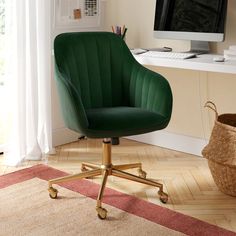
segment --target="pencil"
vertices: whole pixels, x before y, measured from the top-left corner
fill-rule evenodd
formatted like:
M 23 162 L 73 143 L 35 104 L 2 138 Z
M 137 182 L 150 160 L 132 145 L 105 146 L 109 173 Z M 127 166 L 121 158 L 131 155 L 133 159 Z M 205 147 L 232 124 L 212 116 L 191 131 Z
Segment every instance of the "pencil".
M 112 29 L 112 32 L 115 33 L 114 27 L 112 26 L 111 25 Z

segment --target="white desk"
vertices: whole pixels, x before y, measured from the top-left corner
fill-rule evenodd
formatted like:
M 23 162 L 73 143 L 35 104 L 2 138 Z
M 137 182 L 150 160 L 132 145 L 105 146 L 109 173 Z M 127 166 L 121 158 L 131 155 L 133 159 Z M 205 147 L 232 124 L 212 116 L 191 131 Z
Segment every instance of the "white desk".
M 175 97 L 172 117 L 173 123 L 170 123 L 170 130 L 160 131 L 142 135 L 130 137 L 134 140 L 168 148 L 201 156 L 201 151 L 208 141 L 206 139 L 212 127 L 210 125 L 211 118 L 204 108 L 204 104 L 207 100 L 211 99 L 219 105 L 219 110 L 222 111 L 225 106 L 226 111 L 235 112 L 235 107 L 234 103 L 236 96 L 234 90 L 236 83 L 236 61 L 214 62 L 213 59 L 214 55 L 210 54 L 201 55 L 196 58 L 182 60 L 180 59 L 172 59 L 156 58 L 145 56 L 145 54 L 135 55 L 136 60 L 143 65 L 154 67 L 150 69 L 158 68 L 157 72 L 163 73 L 170 82 L 173 90 L 174 97 Z M 186 113 L 189 120 L 185 122 L 186 118 Z M 175 68 L 181 70 L 174 70 Z M 193 133 L 200 133 L 196 135 Z
M 157 58 L 149 57 L 145 56 L 145 52 L 144 54 L 135 55 L 136 60 L 140 63 L 146 65 L 160 66 L 162 67 L 175 68 L 186 69 L 202 71 L 226 73 L 236 74 L 236 60 L 227 61 L 223 62 L 214 62 L 213 59 L 214 55 L 212 54 L 206 54 L 200 55 L 196 58 L 182 60 L 180 59 L 169 59 Z

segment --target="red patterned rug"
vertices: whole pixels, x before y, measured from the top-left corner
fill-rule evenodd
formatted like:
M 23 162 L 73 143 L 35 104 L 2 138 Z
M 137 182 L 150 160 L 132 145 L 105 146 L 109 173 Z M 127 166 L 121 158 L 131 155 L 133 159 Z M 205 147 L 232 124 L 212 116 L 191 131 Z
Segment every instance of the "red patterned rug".
M 0 176 L 0 235 L 96 235 L 180 235 L 211 235 L 213 236 L 236 235 L 236 233 L 231 232 L 188 216 L 173 211 L 120 192 L 106 188 L 103 202 L 108 211 L 108 215 L 107 220 L 102 221 L 98 219 L 95 211 L 96 199 L 100 186 L 88 180 L 82 180 L 65 183 L 59 186 L 59 196 L 57 200 L 53 200 L 49 198 L 47 190 L 47 180 L 67 175 L 63 172 L 44 165 L 36 165 L 36 166 L 11 173 L 6 175 Z

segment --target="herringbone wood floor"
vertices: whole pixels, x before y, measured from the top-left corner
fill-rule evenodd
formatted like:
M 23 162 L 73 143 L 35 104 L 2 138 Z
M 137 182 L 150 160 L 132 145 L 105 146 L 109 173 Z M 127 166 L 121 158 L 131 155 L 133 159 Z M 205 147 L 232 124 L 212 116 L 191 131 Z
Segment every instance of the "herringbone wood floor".
M 113 164 L 119 164 L 139 162 L 143 162 L 143 169 L 148 173 L 147 177 L 156 180 L 162 180 L 166 191 L 169 195 L 169 199 L 168 204 L 162 204 L 159 200 L 156 188 L 132 182 L 114 177 L 109 177 L 107 186 L 122 192 L 128 193 L 151 202 L 197 218 L 202 220 L 236 232 L 236 198 L 225 195 L 218 190 L 212 178 L 205 159 L 191 155 L 136 142 L 125 139 L 121 139 L 121 145 L 112 147 L 113 159 Z M 76 173 L 80 171 L 80 166 L 81 162 L 92 162 L 100 164 L 101 156 L 101 140 L 83 140 L 57 147 L 57 155 L 48 157 L 48 165 L 69 173 Z M 31 161 L 25 162 L 23 166 L 18 168 L 8 167 L 3 164 L 3 157 L 0 157 L 0 174 L 5 174 L 16 170 L 44 162 L 33 162 Z M 100 184 L 100 178 L 98 177 L 90 180 Z M 131 173 L 137 173 L 133 169 Z

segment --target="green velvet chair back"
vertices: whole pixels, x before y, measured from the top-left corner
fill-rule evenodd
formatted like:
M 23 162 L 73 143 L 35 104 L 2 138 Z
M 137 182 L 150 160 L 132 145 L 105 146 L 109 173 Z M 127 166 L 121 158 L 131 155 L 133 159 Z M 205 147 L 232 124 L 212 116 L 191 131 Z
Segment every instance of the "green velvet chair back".
M 72 33 L 60 35 L 55 41 L 56 59 L 57 67 L 62 74 L 66 75 L 71 84 L 78 91 L 76 91 L 80 96 L 85 109 L 92 108 L 109 107 L 127 105 L 128 100 L 124 93 L 124 63 L 131 63 L 133 60 L 127 47 L 124 42 L 114 35 L 109 33 Z
M 57 83 L 61 101 L 63 115 L 67 127 L 79 132 L 86 133 L 89 123 L 86 113 L 87 109 L 107 107 L 117 107 L 122 106 L 137 107 L 155 112 L 165 117 L 168 122 L 171 116 L 172 106 L 172 94 L 169 84 L 165 78 L 158 74 L 147 69 L 138 63 L 134 58 L 123 40 L 118 36 L 112 33 L 106 32 L 81 32 L 77 33 L 67 33 L 57 36 L 54 42 L 55 66 Z

